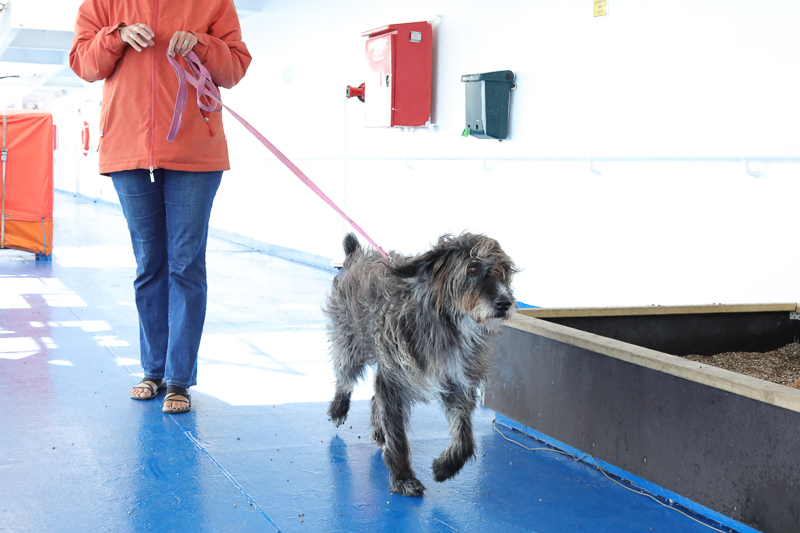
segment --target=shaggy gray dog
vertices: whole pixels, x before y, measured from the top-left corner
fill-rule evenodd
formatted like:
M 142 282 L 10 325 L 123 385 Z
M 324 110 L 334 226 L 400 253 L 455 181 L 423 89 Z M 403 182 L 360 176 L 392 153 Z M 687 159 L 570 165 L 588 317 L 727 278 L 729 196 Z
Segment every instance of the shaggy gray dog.
M 477 391 L 490 369 L 493 340 L 502 323 L 516 307 L 510 283 L 516 268 L 496 241 L 485 236 L 466 233 L 456 237 L 445 235 L 431 250 L 412 258 L 393 253 L 391 265 L 376 251 L 364 251 L 352 233 L 345 237 L 343 244 L 346 255 L 343 269 L 334 281 L 332 291 L 324 310 L 329 318 L 328 330 L 336 379 L 336 393 L 327 411 L 334 426 L 339 427 L 347 417 L 352 392 L 357 381 L 364 377 L 367 365 L 376 364 L 371 412 L 372 438 L 383 451 L 383 459 L 390 472 L 392 492 L 408 496 L 421 496 L 425 489 L 412 470 L 407 428 L 413 403 L 438 397 L 444 407 L 452 440 L 433 464 L 434 480 L 441 482 L 455 475 L 474 454 L 472 414 L 476 406 Z

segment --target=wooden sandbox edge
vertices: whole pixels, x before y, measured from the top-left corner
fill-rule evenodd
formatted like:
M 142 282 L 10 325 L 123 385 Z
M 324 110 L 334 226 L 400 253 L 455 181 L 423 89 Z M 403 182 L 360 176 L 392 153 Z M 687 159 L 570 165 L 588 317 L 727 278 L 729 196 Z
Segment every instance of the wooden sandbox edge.
M 506 326 L 598 353 L 631 363 L 756 400 L 788 409 L 800 413 L 800 390 L 795 389 L 723 369 L 688 360 L 675 356 L 542 320 L 519 312 L 506 322 Z M 770 309 L 774 310 L 790 310 L 788 309 Z

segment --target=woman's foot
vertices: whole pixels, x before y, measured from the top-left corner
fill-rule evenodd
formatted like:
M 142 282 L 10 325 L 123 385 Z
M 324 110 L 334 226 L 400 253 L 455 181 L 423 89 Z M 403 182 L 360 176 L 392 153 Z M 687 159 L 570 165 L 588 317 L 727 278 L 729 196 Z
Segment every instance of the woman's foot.
M 172 385 L 168 385 L 163 407 L 162 412 L 169 414 L 177 414 L 187 412 L 191 409 L 191 398 L 188 389 Z
M 131 398 L 137 400 L 148 400 L 152 399 L 157 395 L 157 391 L 167 386 L 163 379 L 158 379 L 144 378 L 138 385 L 131 389 L 130 394 Z

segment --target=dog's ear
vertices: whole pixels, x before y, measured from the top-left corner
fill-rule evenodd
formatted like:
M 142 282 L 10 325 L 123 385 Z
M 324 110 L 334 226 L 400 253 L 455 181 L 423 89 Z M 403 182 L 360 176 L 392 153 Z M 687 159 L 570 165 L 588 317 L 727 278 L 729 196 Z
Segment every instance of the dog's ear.
M 405 279 L 422 276 L 431 272 L 435 264 L 439 258 L 440 254 L 431 250 L 412 260 L 407 263 L 392 267 L 393 273 L 397 276 Z
M 343 241 L 343 248 L 346 256 L 348 257 L 356 251 L 360 247 L 359 242 L 355 234 L 351 232 L 346 235 Z

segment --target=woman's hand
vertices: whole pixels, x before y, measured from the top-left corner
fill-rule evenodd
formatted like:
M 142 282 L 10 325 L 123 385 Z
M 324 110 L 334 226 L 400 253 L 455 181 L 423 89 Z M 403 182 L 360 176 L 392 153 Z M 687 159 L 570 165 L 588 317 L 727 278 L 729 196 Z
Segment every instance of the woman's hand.
M 177 31 L 172 37 L 168 46 L 168 54 L 173 57 L 177 54 L 179 54 L 184 57 L 191 51 L 198 42 L 198 40 L 192 33 L 185 31 Z
M 119 32 L 122 40 L 128 44 L 138 52 L 141 52 L 143 48 L 154 45 L 155 44 L 153 40 L 155 34 L 151 28 L 145 24 L 137 23 L 120 28 Z

